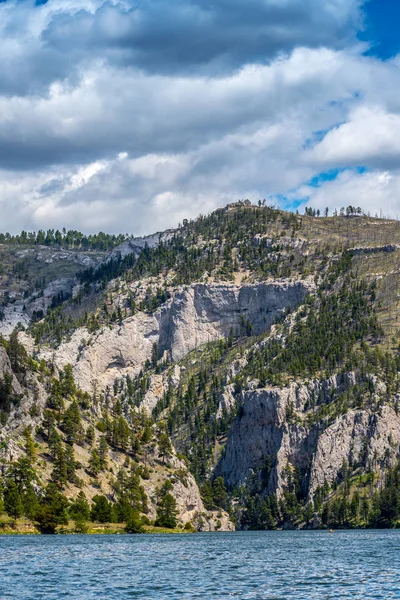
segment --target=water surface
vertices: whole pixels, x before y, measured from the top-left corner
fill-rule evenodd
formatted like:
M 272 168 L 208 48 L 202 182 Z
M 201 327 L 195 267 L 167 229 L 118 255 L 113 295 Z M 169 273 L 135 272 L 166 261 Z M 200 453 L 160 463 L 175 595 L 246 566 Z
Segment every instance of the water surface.
M 58 600 L 63 598 L 85 600 L 121 600 L 135 598 L 146 600 L 183 599 L 275 599 L 317 600 L 357 598 L 362 600 L 400 598 L 400 531 L 340 531 L 332 534 L 325 532 L 246 532 L 185 535 L 105 536 L 0 536 L 0 599 L 37 600 Z

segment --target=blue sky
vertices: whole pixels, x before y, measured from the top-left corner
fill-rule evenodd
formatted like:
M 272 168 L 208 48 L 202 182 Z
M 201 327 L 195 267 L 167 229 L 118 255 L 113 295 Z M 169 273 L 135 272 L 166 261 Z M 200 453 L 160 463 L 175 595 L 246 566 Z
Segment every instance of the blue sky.
M 399 33 L 400 13 L 400 3 L 395 0 L 370 0 L 365 6 L 365 31 L 359 34 L 360 39 L 364 40 L 372 44 L 368 54 L 384 59 L 388 59 L 396 55 L 400 50 L 400 37 Z
M 0 35 L 3 43 L 0 70 L 0 205 L 3 229 L 11 231 L 65 226 L 90 231 L 146 233 L 172 226 L 240 198 L 266 198 L 269 203 L 303 210 L 305 203 L 321 210 L 356 204 L 371 213 L 399 214 L 400 201 L 400 37 L 397 33 L 400 5 L 394 0 L 288 0 L 126 0 L 0 0 Z

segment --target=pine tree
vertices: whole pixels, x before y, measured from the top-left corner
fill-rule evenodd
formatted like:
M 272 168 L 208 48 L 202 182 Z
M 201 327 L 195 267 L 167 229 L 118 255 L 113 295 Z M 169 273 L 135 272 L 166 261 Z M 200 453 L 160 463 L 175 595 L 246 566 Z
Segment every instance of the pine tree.
M 5 510 L 4 503 L 4 490 L 2 482 L 0 478 L 0 515 L 3 514 L 4 510 Z
M 23 437 L 25 441 L 25 449 L 26 455 L 29 460 L 32 464 L 35 462 L 36 458 L 36 451 L 30 428 L 25 428 L 23 432 Z
M 169 437 L 167 433 L 162 433 L 159 438 L 158 447 L 159 451 L 159 455 L 162 457 L 164 462 L 166 458 L 170 457 L 172 453 L 172 446 Z
M 48 533 L 55 533 L 58 525 L 68 523 L 68 513 L 69 503 L 67 499 L 60 491 L 54 483 L 49 483 L 45 491 L 45 495 L 42 503 L 38 509 L 36 515 L 36 521 L 43 532 Z
M 21 496 L 23 507 L 23 513 L 27 518 L 34 519 L 37 511 L 40 505 L 39 499 L 32 486 L 28 486 L 23 492 Z
M 77 481 L 76 470 L 76 463 L 75 459 L 73 446 L 67 444 L 65 450 L 65 456 L 67 471 L 67 477 L 69 482 L 74 483 Z
M 152 429 L 150 423 L 147 421 L 144 428 L 142 433 L 141 440 L 143 444 L 147 444 L 151 441 L 152 437 Z
M 53 378 L 51 387 L 51 391 L 47 401 L 47 406 L 51 409 L 58 411 L 58 422 L 61 416 L 61 412 L 64 408 L 64 401 L 62 393 L 62 388 L 59 380 Z
M 214 502 L 212 485 L 207 481 L 202 485 L 201 490 L 201 495 L 204 505 L 207 510 L 213 510 L 214 508 Z
M 145 532 L 140 515 L 138 511 L 132 510 L 130 515 L 127 520 L 125 529 L 126 533 L 133 534 L 140 534 Z
M 23 512 L 23 506 L 20 492 L 16 484 L 13 480 L 9 480 L 5 488 L 4 493 L 4 507 L 8 515 L 14 518 L 18 518 L 22 516 Z
M 25 372 L 28 360 L 28 356 L 25 347 L 18 340 L 18 332 L 15 328 L 10 335 L 9 340 L 7 346 L 7 353 L 11 364 L 12 370 L 16 373 L 23 373 Z
M 76 385 L 74 379 L 72 366 L 68 363 L 64 368 L 61 379 L 62 391 L 64 397 L 73 397 L 76 393 Z
M 105 470 L 107 468 L 108 464 L 108 444 L 106 438 L 103 436 L 101 436 L 99 442 L 99 446 L 98 451 L 100 467 L 101 470 Z
M 90 516 L 90 507 L 85 495 L 83 491 L 80 491 L 76 499 L 72 503 L 69 510 L 70 516 L 76 520 L 80 518 L 85 521 L 89 520 Z
M 171 528 L 175 528 L 177 524 L 177 516 L 178 512 L 175 498 L 169 492 L 173 490 L 173 486 L 170 480 L 166 480 L 160 489 L 158 494 L 156 526 Z
M 62 428 L 66 435 L 66 440 L 68 444 L 79 443 L 82 431 L 80 411 L 77 401 L 73 400 L 68 408 L 65 410 L 62 421 Z
M 91 453 L 89 461 L 89 466 L 88 464 L 89 471 L 93 476 L 97 477 L 101 470 L 101 464 L 98 449 L 94 448 Z
M 140 441 L 137 435 L 133 434 L 131 436 L 131 450 L 134 457 L 135 457 L 139 454 L 141 449 L 140 442 Z
M 156 526 L 164 527 L 174 529 L 177 525 L 177 513 L 178 515 L 176 500 L 169 492 L 165 494 L 160 497 L 157 508 L 157 513 Z
M 105 496 L 101 495 L 97 495 L 93 497 L 93 502 L 90 515 L 92 521 L 104 523 L 112 522 L 112 506 Z
M 62 443 L 60 442 L 56 450 L 55 454 L 55 458 L 51 478 L 52 482 L 62 489 L 66 484 L 68 480 L 68 470 L 66 461 L 65 452 Z
M 213 484 L 213 499 L 215 505 L 221 508 L 226 508 L 227 500 L 227 493 L 224 478 L 220 476 L 216 478 Z
M 44 432 L 45 432 L 46 439 L 49 440 L 50 434 L 53 429 L 54 429 L 55 425 L 55 418 L 53 412 L 50 410 L 45 410 L 42 424 Z
M 89 445 L 92 445 L 93 441 L 94 443 L 95 436 L 95 432 L 94 428 L 92 424 L 90 424 L 87 429 L 86 432 L 86 440 Z
M 59 447 L 61 442 L 61 438 L 57 431 L 53 426 L 49 433 L 48 444 L 50 453 L 53 459 L 55 459 L 57 451 Z

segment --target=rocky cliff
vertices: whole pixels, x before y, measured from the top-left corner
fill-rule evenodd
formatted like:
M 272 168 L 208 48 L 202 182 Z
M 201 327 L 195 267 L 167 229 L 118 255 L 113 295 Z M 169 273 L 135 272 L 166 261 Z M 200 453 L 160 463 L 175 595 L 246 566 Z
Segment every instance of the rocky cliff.
M 325 484 L 332 485 L 337 481 L 345 464 L 365 468 L 373 465 L 374 469 L 381 472 L 387 467 L 396 463 L 400 441 L 400 415 L 392 406 L 382 405 L 379 411 L 343 408 L 338 416 L 336 411 L 314 423 L 312 418 L 319 408 L 312 408 L 318 398 L 318 407 L 331 406 L 345 392 L 352 390 L 357 384 L 354 373 L 347 373 L 321 381 L 313 381 L 306 384 L 293 383 L 285 388 L 268 387 L 242 393 L 237 401 L 240 405 L 239 414 L 231 427 L 224 454 L 216 472 L 222 475 L 231 488 L 244 485 L 255 475 L 260 477 L 268 457 L 271 467 L 265 486 L 265 493 L 276 493 L 280 498 L 287 484 L 287 468 L 298 468 L 302 474 L 302 484 L 305 495 L 312 499 L 317 489 Z M 374 380 L 371 395 L 378 405 L 386 395 L 386 387 Z
M 160 358 L 164 353 L 175 363 L 197 347 L 228 336 L 231 331 L 237 334 L 249 323 L 255 336 L 269 330 L 272 323 L 286 311 L 298 306 L 313 287 L 311 281 L 297 281 L 289 280 L 239 286 L 227 284 L 196 284 L 175 291 L 172 298 L 151 315 L 140 313 L 117 324 L 104 327 L 99 333 L 92 335 L 84 328 L 77 329 L 69 340 L 55 350 L 42 349 L 39 356 L 52 361 L 60 370 L 67 364 L 73 365 L 76 381 L 82 389 L 91 393 L 95 390 L 100 391 L 113 384 L 115 379 L 124 376 L 136 376 L 147 361 L 151 359 L 154 345 L 157 344 Z

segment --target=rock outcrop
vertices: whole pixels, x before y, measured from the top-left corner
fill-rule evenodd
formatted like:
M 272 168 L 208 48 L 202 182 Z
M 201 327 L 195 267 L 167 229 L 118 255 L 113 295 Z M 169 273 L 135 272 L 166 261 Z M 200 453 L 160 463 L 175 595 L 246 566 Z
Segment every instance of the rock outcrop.
M 23 393 L 23 389 L 18 380 L 15 376 L 12 370 L 10 361 L 6 351 L 4 347 L 0 344 L 0 379 L 4 380 L 5 376 L 11 377 L 11 381 L 12 391 L 15 395 L 20 395 Z
M 285 469 L 289 466 L 299 467 L 304 474 L 303 481 L 304 490 L 311 498 L 317 488 L 326 482 L 330 485 L 337 480 L 344 463 L 351 465 L 371 465 L 376 471 L 395 463 L 400 442 L 400 416 L 388 405 L 382 406 L 379 411 L 365 410 L 348 410 L 336 418 L 330 425 L 320 421 L 314 425 L 308 425 L 307 416 L 310 412 L 310 405 L 318 398 L 321 404 L 330 403 L 333 392 L 337 394 L 355 385 L 356 381 L 353 372 L 332 377 L 324 381 L 314 381 L 307 384 L 294 383 L 284 389 L 273 387 L 244 392 L 239 399 L 241 406 L 240 413 L 231 427 L 226 448 L 215 473 L 223 475 L 228 485 L 233 488 L 246 483 L 253 474 L 260 475 L 268 459 L 272 467 L 265 490 L 281 495 L 286 483 Z M 379 382 L 375 380 L 376 396 L 383 391 Z
M 158 246 L 161 242 L 166 243 L 171 239 L 175 232 L 173 229 L 162 232 L 158 232 L 147 236 L 129 239 L 112 250 L 105 261 L 112 259 L 123 258 L 131 254 L 139 255 L 144 248 L 153 248 Z
M 52 361 L 61 370 L 68 362 L 73 366 L 76 380 L 81 389 L 91 392 L 99 391 L 112 384 L 116 378 L 127 375 L 136 376 L 146 361 L 151 359 L 154 344 L 157 344 L 160 356 L 167 351 L 173 361 L 177 361 L 199 346 L 228 336 L 231 330 L 239 331 L 244 323 L 250 322 L 254 335 L 268 330 L 273 322 L 287 309 L 292 309 L 301 303 L 313 284 L 308 281 L 283 280 L 272 283 L 251 284 L 239 286 L 228 284 L 196 284 L 177 290 L 172 298 L 151 315 L 139 313 L 119 324 L 105 327 L 97 334 L 92 335 L 84 328 L 77 329 L 69 341 L 65 342 L 55 351 L 43 349 L 41 353 L 42 357 Z

